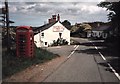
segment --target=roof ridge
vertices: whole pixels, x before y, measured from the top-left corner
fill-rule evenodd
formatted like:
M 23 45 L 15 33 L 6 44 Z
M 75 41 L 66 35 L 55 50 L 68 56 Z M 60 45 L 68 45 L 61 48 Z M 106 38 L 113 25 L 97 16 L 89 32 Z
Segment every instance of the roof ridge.
M 54 22 L 45 24 L 33 30 L 34 31 L 38 31 L 39 30 L 43 31 L 54 25 L 56 23 L 60 21 L 56 21 Z

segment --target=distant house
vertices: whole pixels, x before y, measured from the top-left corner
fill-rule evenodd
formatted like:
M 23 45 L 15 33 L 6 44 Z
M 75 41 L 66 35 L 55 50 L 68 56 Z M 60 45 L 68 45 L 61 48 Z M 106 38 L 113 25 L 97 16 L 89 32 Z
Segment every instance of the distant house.
M 92 31 L 90 30 L 88 31 L 87 32 L 87 38 L 93 37 L 92 36 Z
M 46 24 L 40 27 L 35 29 L 34 32 L 35 32 L 34 39 L 35 43 L 37 47 L 46 47 L 50 46 L 56 41 L 60 38 L 61 38 L 67 41 L 69 46 L 70 44 L 70 32 L 66 27 L 62 25 L 60 21 L 60 17 L 58 13 L 58 17 L 57 15 L 52 15 L 52 18 L 50 19 L 48 19 L 48 24 Z
M 108 30 L 108 28 L 110 28 L 110 26 L 109 25 L 102 25 L 96 28 L 93 28 L 91 31 L 89 31 L 89 35 L 88 35 L 90 37 L 90 36 L 94 38 L 102 38 L 102 39 L 106 39 L 108 37 L 108 32 L 105 31 Z M 91 32 L 91 33 L 90 33 Z

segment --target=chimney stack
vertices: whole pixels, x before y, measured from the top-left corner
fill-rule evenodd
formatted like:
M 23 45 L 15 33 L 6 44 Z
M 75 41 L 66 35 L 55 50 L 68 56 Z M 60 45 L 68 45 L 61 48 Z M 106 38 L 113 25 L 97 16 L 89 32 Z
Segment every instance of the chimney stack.
M 48 22 L 51 23 L 52 23 L 52 18 L 48 19 Z
M 52 18 L 53 22 L 56 22 L 56 15 L 52 15 Z
M 49 24 L 50 23 L 58 21 L 60 21 L 60 17 L 59 14 L 57 15 L 52 15 L 52 18 L 48 19 Z

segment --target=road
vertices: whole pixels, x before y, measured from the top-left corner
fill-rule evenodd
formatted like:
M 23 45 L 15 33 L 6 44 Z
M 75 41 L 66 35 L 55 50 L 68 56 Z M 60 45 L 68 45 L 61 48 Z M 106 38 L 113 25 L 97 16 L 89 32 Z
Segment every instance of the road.
M 113 58 L 116 59 L 116 57 L 115 56 L 111 57 L 106 55 L 110 55 L 108 53 L 104 54 L 102 53 L 107 52 L 102 49 L 103 48 L 105 47 L 101 45 L 102 41 L 103 40 L 96 41 L 94 42 L 86 39 L 76 38 L 71 38 L 79 42 L 75 45 L 51 47 L 46 48 L 47 50 L 56 54 L 59 54 L 60 56 L 45 63 L 41 64 L 34 65 L 22 71 L 11 76 L 4 80 L 4 82 L 39 82 L 44 82 L 43 84 L 47 82 L 71 82 L 75 83 L 84 82 L 91 82 L 96 84 L 96 82 L 99 82 L 101 84 L 120 84 L 120 77 L 115 71 L 117 68 L 114 71 L 114 67 L 110 66 L 112 64 L 109 64 L 108 59 L 109 57 L 109 59 Z M 119 70 L 118 68 L 118 70 L 117 73 Z M 106 56 L 104 56 L 105 54 Z
M 96 48 L 93 43 L 86 39 L 73 38 L 80 43 L 80 45 L 75 45 L 65 46 L 51 47 L 46 49 L 52 52 L 66 57 L 66 60 L 56 69 L 55 69 L 53 73 L 46 77 L 43 81 L 44 82 L 102 82 L 100 83 L 107 82 L 119 82 L 120 84 L 120 81 L 116 75 L 112 72 L 107 64 L 107 61 L 103 59 L 97 49 L 98 47 Z M 88 45 L 85 45 L 86 42 L 93 45 L 86 46 Z

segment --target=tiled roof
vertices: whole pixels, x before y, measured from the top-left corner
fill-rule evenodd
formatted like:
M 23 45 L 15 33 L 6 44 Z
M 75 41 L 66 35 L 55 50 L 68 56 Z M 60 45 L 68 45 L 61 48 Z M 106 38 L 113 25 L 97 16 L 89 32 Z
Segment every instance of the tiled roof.
M 110 25 L 102 25 L 102 26 L 95 28 L 91 29 L 94 31 L 103 31 L 108 29 L 109 27 L 110 29 Z
M 36 31 L 43 31 L 49 28 L 54 25 L 54 24 L 58 22 L 58 21 L 50 23 L 49 23 L 39 27 L 33 30 L 33 31 L 36 32 L 35 34 L 39 33 Z

